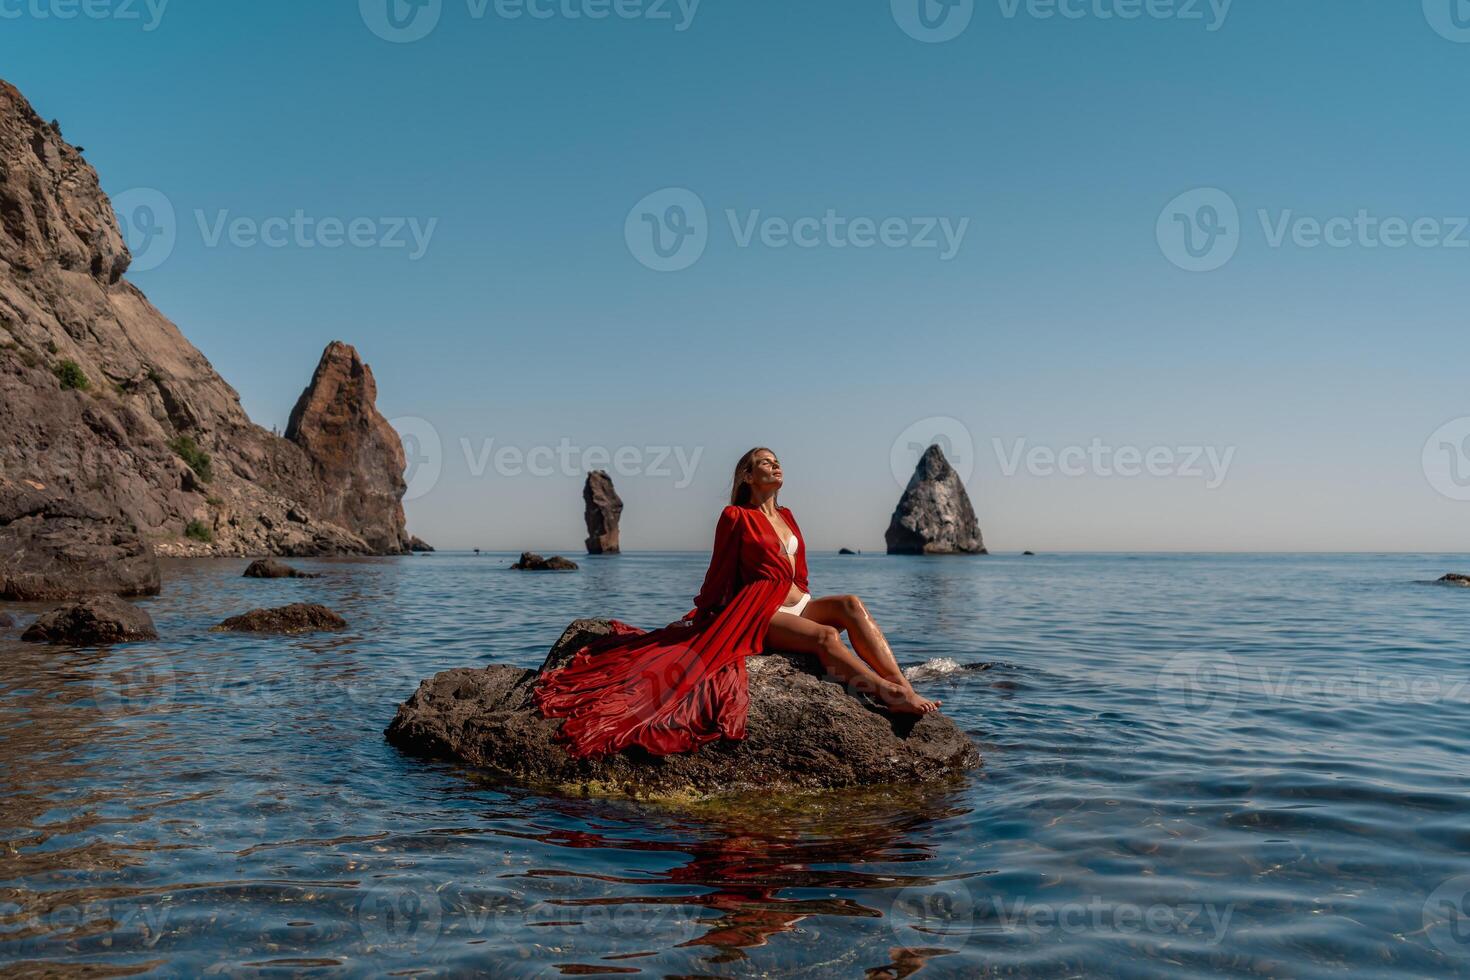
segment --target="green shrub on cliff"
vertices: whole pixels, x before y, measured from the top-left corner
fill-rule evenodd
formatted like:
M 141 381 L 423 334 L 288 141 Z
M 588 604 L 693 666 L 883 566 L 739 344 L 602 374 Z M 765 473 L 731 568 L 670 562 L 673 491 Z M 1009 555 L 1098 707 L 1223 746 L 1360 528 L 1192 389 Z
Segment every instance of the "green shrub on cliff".
M 67 359 L 61 361 L 52 367 L 53 372 L 57 377 L 63 390 L 87 390 L 90 386 L 90 382 L 81 368 L 75 361 Z
M 184 532 L 185 537 L 204 543 L 213 543 L 213 538 L 212 528 L 198 520 L 190 520 L 186 526 Z
M 210 455 L 196 444 L 193 438 L 188 436 L 179 436 L 170 441 L 169 446 L 194 472 L 202 482 L 209 483 L 212 479 L 212 467 Z

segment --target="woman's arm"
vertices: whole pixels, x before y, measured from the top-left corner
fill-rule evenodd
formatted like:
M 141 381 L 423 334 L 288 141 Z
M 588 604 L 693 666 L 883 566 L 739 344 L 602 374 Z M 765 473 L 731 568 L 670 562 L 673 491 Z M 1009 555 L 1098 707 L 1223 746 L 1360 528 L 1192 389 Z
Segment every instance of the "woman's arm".
M 734 505 L 728 505 L 723 510 L 717 524 L 711 559 L 701 590 L 694 600 L 695 606 L 684 618 L 686 622 L 698 617 L 714 613 L 726 602 L 737 575 L 739 563 L 741 530 L 743 523 L 741 509 Z

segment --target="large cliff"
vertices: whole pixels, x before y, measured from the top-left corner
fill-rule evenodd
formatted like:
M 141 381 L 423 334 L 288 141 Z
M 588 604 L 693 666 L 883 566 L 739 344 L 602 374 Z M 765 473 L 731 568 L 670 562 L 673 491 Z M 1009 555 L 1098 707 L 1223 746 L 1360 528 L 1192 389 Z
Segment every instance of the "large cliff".
M 94 169 L 11 85 L 0 80 L 0 474 L 136 529 L 158 554 L 263 554 L 398 553 L 408 550 L 402 506 L 402 448 L 375 407 L 372 377 L 350 346 L 333 343 L 323 356 L 366 383 L 336 384 L 319 369 L 292 418 L 299 442 L 276 436 L 248 420 L 235 390 L 125 276 L 131 257 Z

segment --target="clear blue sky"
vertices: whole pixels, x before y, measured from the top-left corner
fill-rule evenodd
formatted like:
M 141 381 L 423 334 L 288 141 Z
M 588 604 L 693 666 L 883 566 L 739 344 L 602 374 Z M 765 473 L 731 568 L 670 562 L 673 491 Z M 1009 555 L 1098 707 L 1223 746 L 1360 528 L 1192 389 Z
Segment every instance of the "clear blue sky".
M 1443 240 L 1469 212 L 1466 33 L 1419 3 L 1237 2 L 1221 24 L 1204 0 L 1201 19 L 1109 17 L 1130 0 L 1069 0 L 1077 19 L 1002 0 L 975 3 L 969 26 L 944 44 L 915 40 L 907 0 L 801 4 L 720 0 L 658 6 L 670 17 L 568 17 L 598 9 L 598 0 L 557 0 L 546 18 L 507 18 L 473 0 L 443 0 L 436 27 L 412 44 L 382 40 L 388 0 L 169 2 L 156 22 L 145 0 L 88 0 L 104 16 L 61 19 L 69 0 L 0 0 L 0 71 L 85 149 L 110 194 L 152 188 L 176 210 L 176 245 L 159 266 L 130 276 L 236 387 L 258 423 L 281 426 L 327 341 L 353 342 L 375 369 L 385 415 L 426 419 L 442 441 L 439 480 L 408 503 L 411 530 L 442 546 L 575 550 L 582 540 L 579 461 L 541 477 L 492 456 L 499 447 L 676 447 L 699 460 L 689 485 L 653 451 L 619 477 L 627 548 L 707 548 L 735 457 L 754 443 L 774 446 L 789 471 L 785 493 L 815 548 L 877 548 L 900 489 L 891 472 L 893 442 L 915 422 L 939 416 L 953 446 L 971 440 L 969 489 L 992 549 L 1470 550 L 1470 504 L 1435 490 L 1420 458 L 1431 432 L 1470 413 L 1469 247 L 1375 247 L 1357 231 L 1346 247 L 1273 246 L 1257 215 L 1437 219 Z M 821 218 L 830 210 L 843 219 L 968 221 L 958 252 L 912 247 L 778 247 L 738 238 L 750 217 Z M 1093 444 L 1109 447 L 1234 447 L 1223 484 L 1192 476 L 1049 475 L 1023 453 Z M 1156 232 L 1166 203 L 1195 188 L 1220 188 L 1239 209 L 1237 252 L 1214 272 L 1181 270 Z M 363 240 L 381 240 L 399 217 L 433 225 L 427 248 L 335 247 L 209 242 L 221 220 L 289 218 L 299 211 L 312 221 L 368 219 Z M 706 208 L 707 249 L 684 270 L 654 272 L 634 256 L 640 198 L 669 187 L 690 189 Z M 1024 462 L 1005 472 L 1020 439 Z

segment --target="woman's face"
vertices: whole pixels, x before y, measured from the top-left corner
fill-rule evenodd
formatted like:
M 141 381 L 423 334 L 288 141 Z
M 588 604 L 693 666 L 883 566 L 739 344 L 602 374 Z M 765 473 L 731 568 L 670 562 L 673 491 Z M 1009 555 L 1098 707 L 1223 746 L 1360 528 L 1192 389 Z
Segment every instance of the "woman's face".
M 764 491 L 779 489 L 783 483 L 783 477 L 781 467 L 775 455 L 767 451 L 761 451 L 753 458 L 751 469 L 746 479 L 753 489 Z

